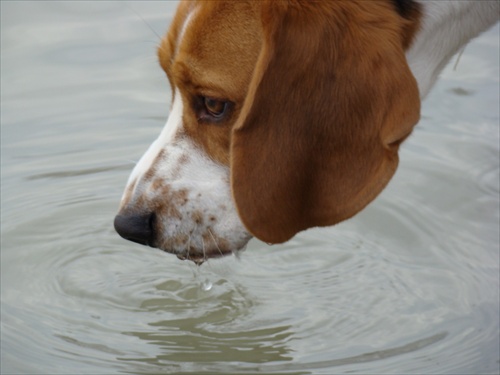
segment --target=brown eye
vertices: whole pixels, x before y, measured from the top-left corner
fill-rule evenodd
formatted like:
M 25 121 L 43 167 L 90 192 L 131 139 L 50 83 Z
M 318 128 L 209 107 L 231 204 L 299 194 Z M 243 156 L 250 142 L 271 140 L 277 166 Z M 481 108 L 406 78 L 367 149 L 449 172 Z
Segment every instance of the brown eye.
M 220 118 L 225 114 L 227 107 L 228 102 L 218 100 L 206 97 L 204 99 L 204 105 L 207 112 L 207 113 L 216 118 Z

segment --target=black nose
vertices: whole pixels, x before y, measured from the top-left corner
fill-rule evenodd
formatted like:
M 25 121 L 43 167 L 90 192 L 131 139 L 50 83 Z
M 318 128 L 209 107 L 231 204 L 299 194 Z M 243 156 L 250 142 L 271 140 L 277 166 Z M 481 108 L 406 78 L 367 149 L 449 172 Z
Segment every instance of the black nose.
M 115 217 L 114 222 L 114 226 L 119 235 L 125 239 L 145 245 L 153 246 L 155 237 L 154 225 L 155 217 L 155 213 L 142 215 L 134 214 L 120 214 Z

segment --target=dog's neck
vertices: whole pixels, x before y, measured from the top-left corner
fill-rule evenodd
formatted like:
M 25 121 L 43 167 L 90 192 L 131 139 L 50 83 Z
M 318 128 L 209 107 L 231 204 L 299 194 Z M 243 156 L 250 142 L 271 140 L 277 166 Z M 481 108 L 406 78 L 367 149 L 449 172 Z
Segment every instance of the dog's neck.
M 416 0 L 421 4 L 422 16 L 420 26 L 409 49 L 406 54 L 409 65 L 418 83 L 421 99 L 425 98 L 437 79 L 439 74 L 444 68 L 451 58 L 455 54 L 473 38 L 489 28 L 499 20 L 500 4 L 499 0 L 463 1 L 440 1 Z

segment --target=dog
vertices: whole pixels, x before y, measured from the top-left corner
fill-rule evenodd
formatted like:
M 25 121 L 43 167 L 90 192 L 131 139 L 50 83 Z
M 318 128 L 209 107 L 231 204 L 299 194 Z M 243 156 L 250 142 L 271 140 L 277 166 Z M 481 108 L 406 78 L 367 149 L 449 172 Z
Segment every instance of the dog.
M 432 1 L 412 0 L 334 1 L 278 0 L 246 1 L 181 1 L 168 32 L 158 47 L 159 62 L 171 85 L 173 102 L 165 127 L 134 168 L 128 180 L 114 224 L 116 230 L 123 238 L 161 249 L 197 263 L 231 253 L 243 247 L 254 236 L 270 244 L 285 242 L 299 232 L 312 227 L 334 225 L 357 214 L 382 191 L 397 170 L 399 145 L 410 135 L 420 116 L 420 104 L 451 57 L 471 39 L 499 21 L 499 1 Z

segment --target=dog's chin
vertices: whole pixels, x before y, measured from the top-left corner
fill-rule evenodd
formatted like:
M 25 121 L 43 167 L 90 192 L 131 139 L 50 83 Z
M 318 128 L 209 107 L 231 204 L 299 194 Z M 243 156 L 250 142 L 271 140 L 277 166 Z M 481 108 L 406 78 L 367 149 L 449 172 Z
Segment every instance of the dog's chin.
M 172 253 L 176 255 L 178 259 L 190 261 L 194 263 L 199 266 L 210 259 L 214 259 L 226 257 L 234 255 L 239 255 L 239 253 L 245 250 L 246 246 L 245 246 L 240 249 L 232 251 L 220 252 L 212 252 L 204 254 L 196 253 L 192 254 L 184 253 Z M 167 249 L 163 251 L 170 253 Z
M 235 248 L 231 250 L 221 249 L 212 249 L 204 251 L 195 251 L 191 248 L 190 251 L 179 252 L 171 249 L 165 248 L 158 248 L 162 251 L 169 254 L 176 255 L 178 259 L 183 260 L 190 261 L 194 263 L 199 266 L 205 262 L 211 259 L 215 259 L 222 258 L 230 256 L 239 256 L 241 252 L 245 251 L 248 241 L 246 241 L 242 246 Z
M 205 262 L 210 259 L 225 257 L 233 254 L 233 252 L 225 252 L 227 253 L 211 254 L 204 254 L 206 255 L 200 254 L 176 254 L 177 258 L 181 260 L 184 260 L 191 261 L 197 265 L 199 266 L 203 264 Z

